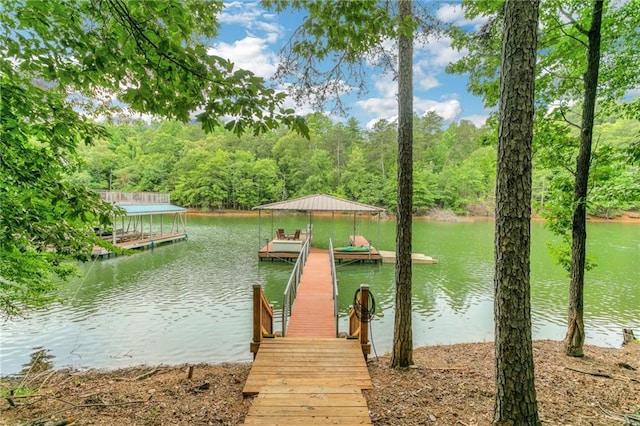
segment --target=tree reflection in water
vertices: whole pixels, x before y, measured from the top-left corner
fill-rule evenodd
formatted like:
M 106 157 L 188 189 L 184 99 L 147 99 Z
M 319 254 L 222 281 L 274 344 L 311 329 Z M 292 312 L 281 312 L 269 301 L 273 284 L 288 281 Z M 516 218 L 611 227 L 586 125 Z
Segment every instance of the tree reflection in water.
M 24 365 L 19 375 L 24 377 L 35 374 L 52 370 L 53 368 L 53 359 L 56 357 L 50 353 L 50 350 L 43 347 L 38 346 L 33 348 L 33 351 L 30 355 L 30 361 Z

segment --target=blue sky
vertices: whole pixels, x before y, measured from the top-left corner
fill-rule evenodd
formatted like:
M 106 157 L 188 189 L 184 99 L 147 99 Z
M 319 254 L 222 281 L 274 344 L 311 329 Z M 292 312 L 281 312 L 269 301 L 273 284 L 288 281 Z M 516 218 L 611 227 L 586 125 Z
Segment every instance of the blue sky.
M 221 27 L 218 38 L 213 41 L 211 53 L 230 59 L 239 68 L 248 69 L 269 81 L 278 67 L 278 55 L 282 47 L 288 40 L 292 31 L 298 27 L 302 15 L 291 13 L 276 14 L 263 8 L 258 1 L 241 1 L 226 2 L 224 12 L 218 17 Z M 414 48 L 414 110 L 420 116 L 432 110 L 442 117 L 446 123 L 463 119 L 469 120 L 478 125 L 483 124 L 490 112 L 483 108 L 481 99 L 466 92 L 467 80 L 465 76 L 449 75 L 444 71 L 447 64 L 461 57 L 464 53 L 451 48 L 451 41 L 448 37 L 431 38 L 424 44 L 417 43 Z M 351 93 L 342 98 L 350 108 L 348 115 L 356 118 L 362 127 L 369 127 L 378 119 L 393 120 L 397 114 L 397 84 L 390 74 L 378 69 L 370 69 L 367 93 L 358 98 Z M 482 25 L 480 21 L 467 21 L 459 5 L 434 1 L 433 5 L 437 18 L 469 29 Z M 301 115 L 312 111 L 309 105 L 295 105 L 289 100 L 289 104 Z

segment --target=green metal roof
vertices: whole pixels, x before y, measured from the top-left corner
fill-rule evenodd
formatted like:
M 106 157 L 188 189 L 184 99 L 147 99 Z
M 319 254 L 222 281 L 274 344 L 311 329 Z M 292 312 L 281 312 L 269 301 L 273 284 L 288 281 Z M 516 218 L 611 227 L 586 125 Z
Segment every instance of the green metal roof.
M 117 206 L 121 208 L 125 211 L 127 216 L 147 215 L 156 214 L 183 213 L 187 211 L 187 209 L 170 204 L 117 204 Z

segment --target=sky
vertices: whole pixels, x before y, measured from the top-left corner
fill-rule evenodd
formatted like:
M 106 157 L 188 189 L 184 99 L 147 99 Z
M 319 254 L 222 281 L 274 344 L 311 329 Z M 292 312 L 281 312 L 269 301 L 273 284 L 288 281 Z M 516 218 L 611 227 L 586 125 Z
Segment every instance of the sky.
M 210 53 L 229 59 L 239 68 L 246 69 L 271 82 L 274 87 L 284 90 L 271 80 L 278 67 L 280 51 L 300 23 L 303 15 L 299 13 L 286 13 L 280 14 L 264 9 L 258 1 L 239 0 L 225 3 L 225 9 L 218 19 L 221 26 L 218 37 L 213 42 Z M 447 37 L 430 37 L 426 43 L 414 45 L 414 108 L 416 114 L 423 115 L 432 111 L 441 116 L 446 124 L 464 119 L 470 121 L 479 126 L 485 123 L 490 111 L 483 109 L 482 99 L 466 92 L 467 76 L 450 75 L 445 72 L 445 65 L 462 57 L 464 53 L 451 48 L 451 39 Z M 397 83 L 390 74 L 372 67 L 367 76 L 367 92 L 358 98 L 351 92 L 342 97 L 349 110 L 347 117 L 331 116 L 336 121 L 341 121 L 354 116 L 362 127 L 370 128 L 379 119 L 394 120 L 397 116 Z M 442 2 L 432 2 L 437 18 L 445 22 L 450 22 L 468 29 L 477 28 L 483 22 L 466 20 L 462 10 L 458 5 Z M 291 99 L 286 102 L 299 114 L 304 115 L 314 110 L 308 105 L 295 105 Z

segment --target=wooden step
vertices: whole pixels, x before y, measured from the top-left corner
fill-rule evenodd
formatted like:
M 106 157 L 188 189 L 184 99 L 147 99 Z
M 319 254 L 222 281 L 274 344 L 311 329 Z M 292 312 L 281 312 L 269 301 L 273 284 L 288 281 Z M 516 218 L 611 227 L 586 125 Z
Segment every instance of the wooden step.
M 249 424 L 274 425 L 345 424 L 353 425 L 372 424 L 365 398 L 357 386 L 342 386 L 338 387 L 326 386 L 310 386 L 265 386 L 254 400 L 244 423 Z
M 361 389 L 371 389 L 371 382 L 367 367 L 358 341 L 352 340 L 333 338 L 326 339 L 298 338 L 285 337 L 265 340 L 261 345 L 254 362 L 243 391 L 244 395 L 253 395 L 260 392 L 262 387 L 289 385 L 304 386 L 304 385 L 337 387 L 355 385 Z

